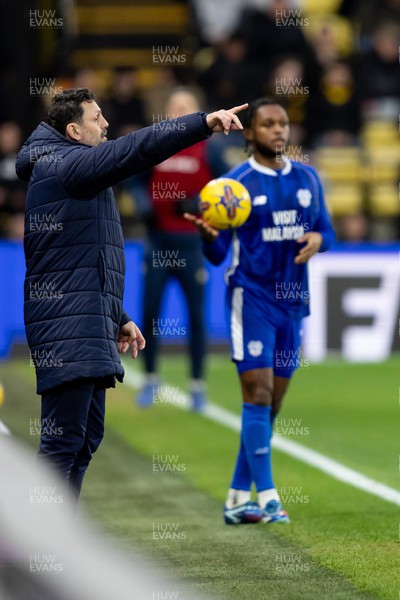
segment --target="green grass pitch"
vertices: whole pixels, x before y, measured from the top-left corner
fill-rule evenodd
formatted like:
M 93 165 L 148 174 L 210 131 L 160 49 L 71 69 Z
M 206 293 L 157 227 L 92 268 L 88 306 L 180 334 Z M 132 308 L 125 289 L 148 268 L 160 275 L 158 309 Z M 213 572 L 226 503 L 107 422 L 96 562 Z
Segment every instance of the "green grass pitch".
M 134 404 L 134 392 L 126 384 L 108 393 L 105 441 L 94 458 L 85 482 L 82 504 L 111 536 L 128 546 L 133 545 L 145 552 L 149 562 L 155 561 L 180 578 L 186 588 L 202 591 L 211 598 L 236 600 L 307 600 L 398 599 L 400 590 L 399 563 L 399 507 L 343 483 L 276 450 L 273 454 L 275 478 L 292 521 L 291 525 L 228 527 L 222 521 L 222 507 L 230 480 L 238 444 L 238 434 L 203 417 L 163 404 L 140 411 Z M 294 377 L 277 427 L 290 438 L 389 486 L 399 489 L 398 413 L 399 409 L 399 358 L 381 364 L 361 365 L 332 362 L 300 368 Z M 29 366 L 29 358 L 0 363 L 0 380 L 5 386 L 6 395 L 0 416 L 16 436 L 36 448 L 39 438 L 29 430 L 31 422 L 39 417 L 39 400 L 35 393 L 34 371 Z M 208 362 L 208 390 L 211 401 L 239 414 L 241 401 L 236 373 L 227 356 L 211 355 Z M 161 368 L 165 383 L 185 389 L 187 367 L 185 356 L 162 357 Z

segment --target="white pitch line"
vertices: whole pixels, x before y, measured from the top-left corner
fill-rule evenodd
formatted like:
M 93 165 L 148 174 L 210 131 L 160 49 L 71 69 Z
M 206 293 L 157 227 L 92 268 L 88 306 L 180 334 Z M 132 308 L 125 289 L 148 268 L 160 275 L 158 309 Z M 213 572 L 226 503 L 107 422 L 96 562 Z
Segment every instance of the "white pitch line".
M 400 491 L 370 478 L 318 452 L 275 433 L 271 445 L 276 449 L 327 474 L 333 478 L 394 504 L 400 506 Z M 201 415 L 232 430 L 240 432 L 241 428 L 241 417 L 215 404 L 208 403 Z M 140 389 L 144 379 L 142 374 L 137 372 L 125 363 L 125 382 L 133 389 Z M 185 396 L 186 402 L 172 405 L 184 409 L 190 409 L 190 398 L 180 391 L 181 397 Z M 177 391 L 176 387 L 172 388 Z
M 397 505 L 400 506 L 400 491 L 397 490 L 370 478 L 316 451 L 306 447 L 298 443 L 280 436 L 274 436 L 273 442 L 273 446 L 279 450 L 293 457 L 318 469 L 338 480 Z
M 11 435 L 11 433 L 10 431 L 4 423 L 0 420 L 0 434 L 7 435 Z

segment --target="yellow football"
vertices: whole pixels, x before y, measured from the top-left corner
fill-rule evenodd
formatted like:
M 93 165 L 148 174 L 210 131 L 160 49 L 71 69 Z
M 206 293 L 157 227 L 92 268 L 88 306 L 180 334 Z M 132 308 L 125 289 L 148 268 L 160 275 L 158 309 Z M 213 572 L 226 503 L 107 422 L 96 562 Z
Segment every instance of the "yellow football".
M 245 187 L 239 182 L 233 179 L 227 178 L 219 178 L 213 180 L 206 184 L 200 192 L 200 210 L 202 218 L 210 225 L 215 228 L 221 230 L 239 227 L 245 223 L 250 214 L 252 205 L 249 193 Z

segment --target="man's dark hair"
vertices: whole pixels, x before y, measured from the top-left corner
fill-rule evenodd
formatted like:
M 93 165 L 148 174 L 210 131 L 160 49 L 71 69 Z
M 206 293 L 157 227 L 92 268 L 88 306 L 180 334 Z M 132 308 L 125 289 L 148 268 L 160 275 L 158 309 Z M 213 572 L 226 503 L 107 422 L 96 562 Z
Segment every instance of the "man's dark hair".
M 248 108 L 244 114 L 244 120 L 243 118 L 245 128 L 250 128 L 252 124 L 254 118 L 259 108 L 263 106 L 280 106 L 283 108 L 285 107 L 274 99 L 262 97 L 251 102 Z
M 66 128 L 68 124 L 73 122 L 80 123 L 82 122 L 83 112 L 82 102 L 91 102 L 95 100 L 95 95 L 88 88 L 72 88 L 74 89 L 65 90 L 55 96 L 54 97 L 48 112 L 48 123 L 62 135 L 66 135 Z

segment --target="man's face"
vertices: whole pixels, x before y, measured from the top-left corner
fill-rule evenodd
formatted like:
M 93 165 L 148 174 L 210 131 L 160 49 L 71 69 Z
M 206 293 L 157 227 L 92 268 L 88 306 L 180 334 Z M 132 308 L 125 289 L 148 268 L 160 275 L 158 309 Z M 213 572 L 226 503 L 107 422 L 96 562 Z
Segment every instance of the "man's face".
M 262 105 L 257 110 L 253 118 L 250 128 L 245 130 L 246 139 L 250 142 L 254 149 L 264 156 L 268 158 L 279 156 L 283 153 L 288 142 L 290 132 L 288 115 L 284 109 L 278 105 Z
M 109 124 L 103 116 L 100 108 L 95 101 L 88 102 L 84 101 L 82 104 L 83 113 L 82 122 L 78 124 L 74 123 L 70 135 L 75 140 L 90 146 L 98 146 L 103 142 L 107 141 L 107 129 Z

